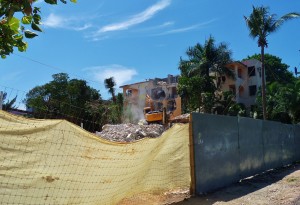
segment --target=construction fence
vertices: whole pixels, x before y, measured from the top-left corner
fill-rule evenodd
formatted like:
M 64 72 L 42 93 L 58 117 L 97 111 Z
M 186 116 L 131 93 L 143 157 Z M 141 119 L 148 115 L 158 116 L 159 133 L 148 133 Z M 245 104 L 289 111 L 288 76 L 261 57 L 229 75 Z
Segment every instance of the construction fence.
M 65 120 L 44 120 L 28 119 L 0 111 L 0 204 L 56 204 L 68 204 L 72 205 L 79 204 L 119 204 L 124 199 L 134 197 L 144 193 L 158 195 L 170 190 L 183 189 L 189 189 L 190 185 L 189 136 L 188 125 L 176 125 L 164 133 L 161 137 L 153 139 L 148 138 L 132 143 L 117 143 L 104 140 Z M 142 204 L 137 202 L 134 204 Z
M 146 138 L 132 143 L 120 143 L 108 141 L 86 131 L 80 127 L 64 120 L 42 120 L 23 118 L 0 110 L 0 204 L 54 204 L 58 205 L 73 204 L 103 205 L 108 204 L 159 204 L 140 197 L 145 196 L 149 198 L 158 196 L 174 190 L 195 190 L 196 195 L 207 192 L 223 187 L 247 177 L 300 160 L 300 125 L 289 125 L 273 122 L 245 118 L 192 113 L 191 124 L 176 124 L 165 132 L 158 138 Z
M 192 113 L 192 126 L 194 149 L 194 173 L 195 189 L 197 194 L 206 193 L 239 181 L 241 179 L 261 173 L 264 171 L 284 166 L 300 160 L 300 125 L 290 125 L 277 122 L 259 120 L 248 118 L 213 115 L 206 114 Z

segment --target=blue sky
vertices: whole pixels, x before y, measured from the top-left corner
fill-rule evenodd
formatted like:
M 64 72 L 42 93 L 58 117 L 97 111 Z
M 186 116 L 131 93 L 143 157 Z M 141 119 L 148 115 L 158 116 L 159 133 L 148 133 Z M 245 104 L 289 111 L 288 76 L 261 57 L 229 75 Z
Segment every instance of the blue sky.
M 242 16 L 251 14 L 252 5 L 258 6 L 262 5 L 270 7 L 271 13 L 276 13 L 278 17 L 293 11 L 300 12 L 300 1 L 290 0 L 264 0 L 246 1 L 228 0 L 224 1 L 218 0 L 132 0 L 128 1 L 120 0 L 78 0 L 77 4 L 69 3 L 65 5 L 60 3 L 54 6 L 39 2 L 35 5 L 42 8 L 43 30 L 36 39 L 28 40 L 29 46 L 27 52 L 23 53 L 16 51 L 4 60 L 0 60 L 1 73 L 0 80 L 0 89 L 15 92 L 22 98 L 18 93 L 27 92 L 35 86 L 44 84 L 50 81 L 54 73 L 65 72 L 72 78 L 84 79 L 88 81 L 89 85 L 99 90 L 104 100 L 109 96 L 103 84 L 104 79 L 112 76 L 116 79 L 118 86 L 141 81 L 149 78 L 164 77 L 168 74 L 179 74 L 178 65 L 180 57 L 185 58 L 185 51 L 189 46 L 193 46 L 198 42 L 203 44 L 210 35 L 214 37 L 217 43 L 223 42 L 227 43 L 233 54 L 233 60 L 240 60 L 250 55 L 261 52 L 255 41 L 249 37 L 249 33 Z M 300 18 L 286 23 L 275 33 L 269 36 L 269 45 L 266 52 L 280 57 L 292 70 L 295 66 L 299 67 L 300 63 Z

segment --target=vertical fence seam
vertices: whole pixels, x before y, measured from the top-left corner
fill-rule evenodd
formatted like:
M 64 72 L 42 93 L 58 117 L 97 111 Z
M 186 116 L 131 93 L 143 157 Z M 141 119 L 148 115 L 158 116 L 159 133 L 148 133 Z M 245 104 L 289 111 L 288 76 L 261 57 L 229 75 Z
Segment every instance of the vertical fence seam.
M 196 184 L 195 173 L 195 163 L 194 146 L 193 130 L 193 126 L 192 113 L 190 113 L 189 122 L 189 141 L 190 159 L 190 170 L 191 178 L 190 191 L 190 195 L 195 195 L 195 188 Z
M 261 120 L 262 124 L 261 122 L 261 133 L 262 145 L 263 159 L 263 170 L 267 170 L 265 160 L 265 150 L 264 135 L 264 120 Z
M 239 178 L 242 178 L 241 173 L 242 173 L 241 168 L 241 160 L 240 145 L 240 118 L 238 115 L 237 120 L 237 125 L 238 133 L 237 131 L 238 143 L 238 161 L 239 159 L 238 164 Z

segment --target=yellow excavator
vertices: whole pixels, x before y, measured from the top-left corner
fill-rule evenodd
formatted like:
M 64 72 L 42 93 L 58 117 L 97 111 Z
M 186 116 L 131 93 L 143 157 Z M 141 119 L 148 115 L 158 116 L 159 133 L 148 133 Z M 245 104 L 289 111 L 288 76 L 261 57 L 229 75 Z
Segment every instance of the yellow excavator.
M 152 100 L 148 95 L 146 100 L 148 105 L 147 107 L 144 107 L 144 114 L 145 120 L 149 123 L 153 123 L 166 124 L 170 121 L 177 116 L 181 115 L 181 101 L 180 97 L 178 97 L 174 99 Z

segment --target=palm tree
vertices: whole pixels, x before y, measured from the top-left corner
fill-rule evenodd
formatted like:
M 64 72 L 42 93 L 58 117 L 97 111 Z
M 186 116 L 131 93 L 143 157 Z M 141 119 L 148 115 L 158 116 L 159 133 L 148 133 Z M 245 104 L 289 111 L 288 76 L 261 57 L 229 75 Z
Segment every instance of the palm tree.
M 188 76 L 193 76 L 198 75 L 208 77 L 210 72 L 216 72 L 221 75 L 223 74 L 227 74 L 232 77 L 234 76 L 230 69 L 224 66 L 232 61 L 231 56 L 231 52 L 225 43 L 221 43 L 218 45 L 215 44 L 215 40 L 211 35 L 208 40 L 206 40 L 204 46 L 198 43 L 193 47 L 188 48 L 186 52 L 189 59 L 185 60 L 180 59 L 180 63 L 179 68 L 182 74 Z
M 267 36 L 272 33 L 273 33 L 279 29 L 282 24 L 288 20 L 295 18 L 300 17 L 300 14 L 295 12 L 286 14 L 278 19 L 276 19 L 276 15 L 274 14 L 270 14 L 269 12 L 269 8 L 264 6 L 256 7 L 253 6 L 253 10 L 249 17 L 244 16 L 247 25 L 250 31 L 250 35 L 253 39 L 258 38 L 258 45 L 261 49 L 262 74 L 262 99 L 263 115 L 263 119 L 265 120 L 267 119 L 266 112 L 266 105 L 265 82 L 265 76 L 264 55 L 264 50 L 268 45 Z
M 196 109 L 204 111 L 211 112 L 210 110 L 205 109 L 205 107 L 210 108 L 214 102 L 214 93 L 218 86 L 216 87 L 211 76 L 210 77 L 210 72 L 214 72 L 220 75 L 226 74 L 232 77 L 234 76 L 233 72 L 225 66 L 227 64 L 232 61 L 231 57 L 231 53 L 226 44 L 222 43 L 216 46 L 214 38 L 211 35 L 208 40 L 205 41 L 204 46 L 198 43 L 194 46 L 187 49 L 186 53 L 189 59 L 186 60 L 180 59 L 179 66 L 179 70 L 181 71 L 181 75 L 178 86 L 178 91 L 182 98 L 183 102 L 183 106 L 184 110 L 189 111 L 193 111 Z
M 114 86 L 115 88 L 116 84 L 115 81 L 113 77 L 109 77 L 111 78 L 108 78 L 104 80 L 105 88 L 109 90 L 107 91 L 112 95 L 112 99 L 115 104 L 116 101 L 115 90 Z

